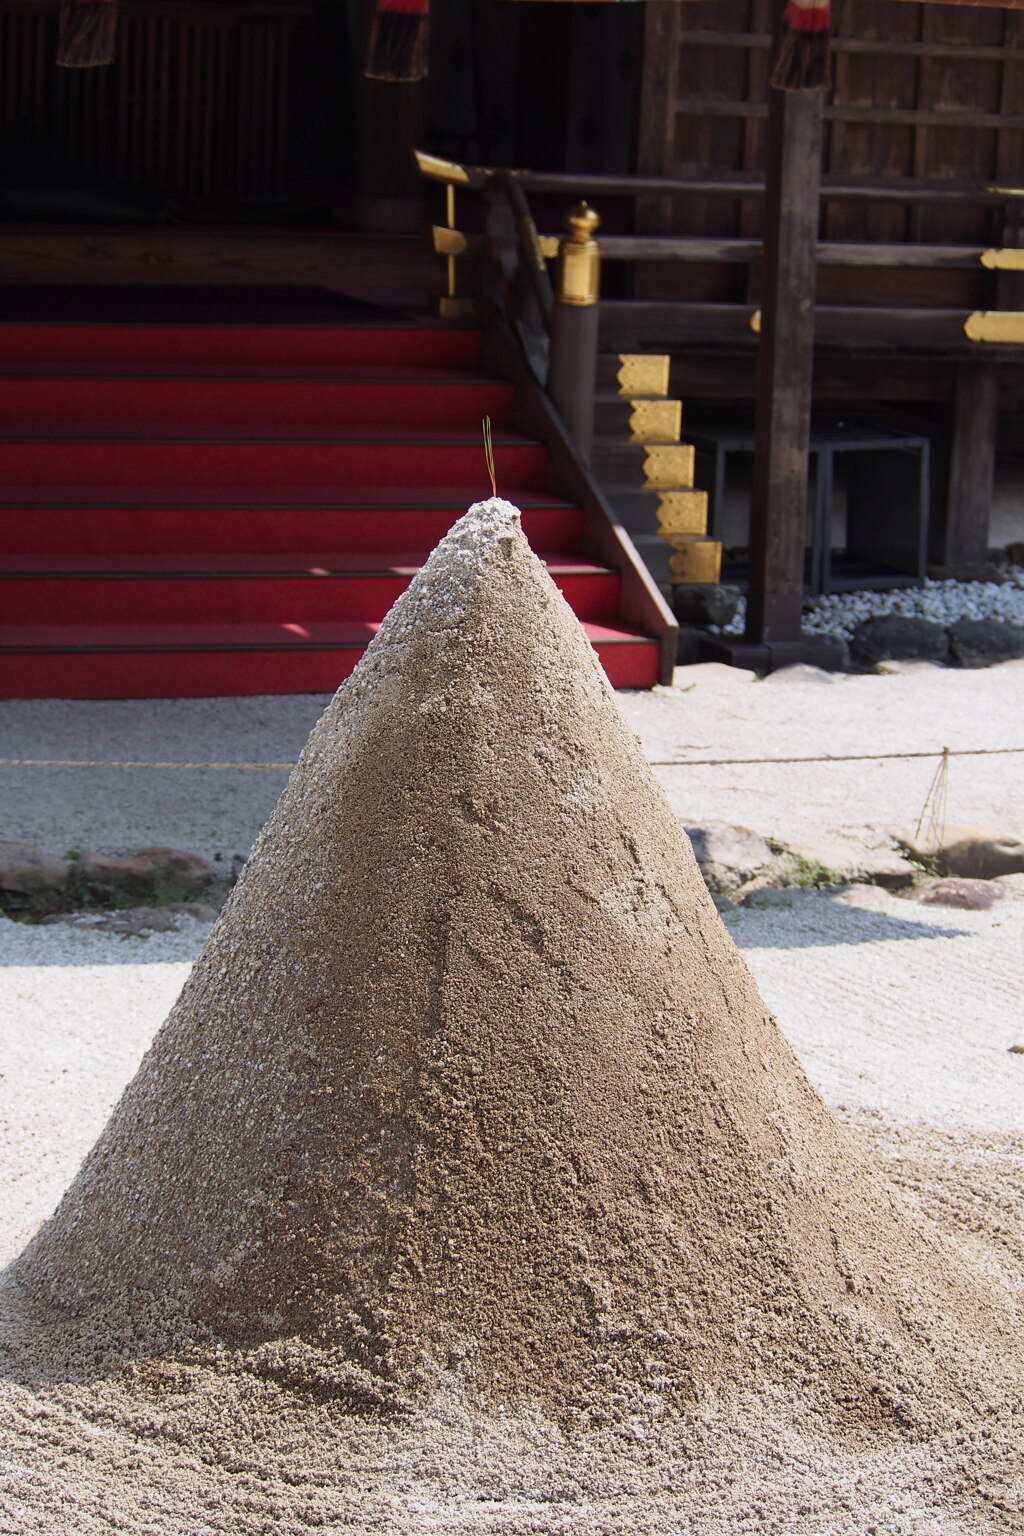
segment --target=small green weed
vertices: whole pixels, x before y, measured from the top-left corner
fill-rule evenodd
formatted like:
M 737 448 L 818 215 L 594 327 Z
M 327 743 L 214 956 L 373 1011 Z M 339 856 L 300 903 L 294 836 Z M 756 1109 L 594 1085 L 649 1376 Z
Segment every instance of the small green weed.
M 844 883 L 843 878 L 835 871 L 830 869 L 816 860 L 806 858 L 787 849 L 783 849 L 780 885 L 785 888 L 797 888 L 817 890 L 829 889 Z

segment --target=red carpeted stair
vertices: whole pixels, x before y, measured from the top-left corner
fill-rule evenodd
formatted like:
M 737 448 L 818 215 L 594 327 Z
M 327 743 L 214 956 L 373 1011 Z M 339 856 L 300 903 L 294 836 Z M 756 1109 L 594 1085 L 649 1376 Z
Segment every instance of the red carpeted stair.
M 581 552 L 582 513 L 546 490 L 547 449 L 514 429 L 512 386 L 481 371 L 478 333 L 425 324 L 361 326 L 0 325 L 0 697 L 152 697 L 331 691 L 349 673 L 386 612 L 437 541 L 471 502 L 487 494 L 480 421 L 492 419 L 500 492 L 522 508 L 524 530 L 583 623 L 614 685 L 649 688 L 658 678 L 658 643 L 620 620 L 620 575 L 586 561 Z

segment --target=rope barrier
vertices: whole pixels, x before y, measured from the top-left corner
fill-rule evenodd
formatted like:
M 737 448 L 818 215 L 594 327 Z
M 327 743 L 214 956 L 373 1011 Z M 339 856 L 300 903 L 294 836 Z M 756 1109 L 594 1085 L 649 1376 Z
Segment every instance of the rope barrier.
M 651 766 L 669 767 L 698 766 L 772 765 L 777 764 L 862 762 L 941 758 L 944 754 L 950 757 L 962 757 L 1017 754 L 1024 753 L 1024 746 L 1017 747 L 964 749 L 934 749 L 927 751 L 896 753 L 850 754 L 835 754 L 763 758 L 724 758 L 712 759 L 682 758 L 666 760 L 649 760 Z
M 45 759 L 0 759 L 0 768 L 48 768 L 231 771 L 243 772 L 256 771 L 290 772 L 295 768 L 296 762 L 264 763 L 109 761 Z M 764 758 L 679 758 L 663 760 L 649 760 L 651 766 L 663 767 L 773 765 L 909 760 L 941 758 L 946 749 L 937 748 L 930 751 L 893 753 L 807 755 Z M 948 751 L 948 757 L 967 757 L 1024 754 L 1024 745 L 999 748 L 954 749 Z
M 252 771 L 292 771 L 296 766 L 295 762 L 281 763 L 227 763 L 119 761 L 67 760 L 32 760 L 0 759 L 0 767 L 15 768 L 53 768 L 176 770 Z

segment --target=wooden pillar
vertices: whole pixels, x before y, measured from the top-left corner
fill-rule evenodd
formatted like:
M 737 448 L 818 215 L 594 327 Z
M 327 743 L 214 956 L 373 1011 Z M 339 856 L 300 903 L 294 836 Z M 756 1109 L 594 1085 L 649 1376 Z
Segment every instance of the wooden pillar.
M 987 562 L 989 524 L 993 495 L 1000 377 L 998 364 L 990 360 L 960 364 L 956 370 L 944 542 L 941 562 L 953 574 L 969 575 Z
M 808 459 L 814 331 L 814 313 L 824 92 L 818 89 L 786 91 L 769 90 L 768 137 L 761 328 L 756 377 L 755 450 L 750 539 L 750 580 L 745 641 L 757 645 L 800 640 L 808 485 Z
M 358 230 L 384 234 L 421 234 L 425 221 L 423 184 L 413 160 L 413 149 L 426 146 L 425 121 L 427 81 L 386 81 L 366 78 L 363 72 L 374 0 L 359 0 L 354 49 L 354 93 L 353 216 Z

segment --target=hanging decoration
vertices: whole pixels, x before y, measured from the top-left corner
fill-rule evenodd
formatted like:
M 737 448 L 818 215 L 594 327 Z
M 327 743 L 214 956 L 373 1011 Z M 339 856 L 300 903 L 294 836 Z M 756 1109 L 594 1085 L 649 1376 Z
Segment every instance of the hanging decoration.
M 109 65 L 114 59 L 117 12 L 116 0 L 65 0 L 60 9 L 56 62 L 59 66 L 79 68 Z
M 830 36 L 831 12 L 829 0 L 788 0 L 783 13 L 783 27 L 781 44 L 771 76 L 771 84 L 775 89 L 792 90 L 827 88 L 831 85 L 831 59 Z
M 428 70 L 428 40 L 429 0 L 376 0 L 364 73 L 368 78 L 393 81 L 415 81 L 425 77 Z

